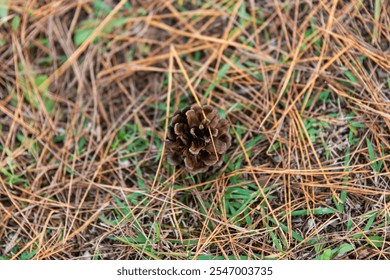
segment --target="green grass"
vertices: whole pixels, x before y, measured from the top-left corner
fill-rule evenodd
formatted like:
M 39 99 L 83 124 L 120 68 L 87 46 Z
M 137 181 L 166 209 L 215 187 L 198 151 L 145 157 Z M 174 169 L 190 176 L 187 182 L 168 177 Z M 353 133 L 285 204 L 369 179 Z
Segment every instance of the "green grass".
M 373 170 L 377 173 L 380 173 L 382 168 L 383 162 L 383 160 L 377 160 L 377 156 L 374 150 L 374 148 L 371 142 L 368 138 L 366 138 L 367 148 L 368 148 L 369 158 L 372 163 L 371 165 Z M 384 155 L 384 153 L 382 149 L 382 158 Z
M 311 259 L 324 260 L 348 258 L 387 259 L 389 246 L 386 236 L 390 218 L 387 210 L 389 177 L 386 173 L 389 165 L 385 106 L 390 88 L 390 78 L 385 76 L 388 64 L 381 49 L 389 20 L 381 0 L 358 2 L 343 18 L 336 15 L 327 33 L 329 12 L 322 4 L 312 3 L 260 3 L 253 13 L 250 1 L 242 1 L 239 7 L 235 1 L 173 1 L 170 6 L 158 1 L 151 3 L 127 2 L 90 43 L 88 39 L 117 5 L 116 1 L 94 0 L 74 6 L 65 1 L 54 1 L 50 17 L 42 17 L 41 2 L 26 10 L 20 2 L 0 6 L 1 33 L 0 44 L 3 71 L 0 80 L 1 101 L 0 136 L 1 217 L 5 217 L 0 235 L 0 259 L 39 259 L 84 258 L 86 252 L 92 252 L 91 259 L 123 258 L 130 259 L 220 260 L 227 259 Z M 182 168 L 170 166 L 163 155 L 165 125 L 176 111 L 194 103 L 194 96 L 176 60 L 170 65 L 171 45 L 175 48 L 199 100 L 216 107 L 220 115 L 231 122 L 232 146 L 224 156 L 222 168 L 213 174 L 190 174 Z M 352 4 L 340 0 L 336 11 L 349 11 Z M 52 76 L 61 66 L 63 71 L 59 76 Z M 31 240 L 39 235 L 39 245 Z M 134 71 L 134 64 L 143 69 Z

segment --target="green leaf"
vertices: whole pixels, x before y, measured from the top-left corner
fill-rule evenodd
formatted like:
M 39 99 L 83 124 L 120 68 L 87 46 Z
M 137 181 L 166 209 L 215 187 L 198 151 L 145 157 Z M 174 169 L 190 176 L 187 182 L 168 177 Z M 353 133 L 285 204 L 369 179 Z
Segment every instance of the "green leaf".
M 325 245 L 325 244 L 320 237 L 316 238 L 315 238 L 308 240 L 306 244 L 309 245 L 313 245 L 314 249 L 317 254 L 322 251 Z M 316 259 L 319 259 L 319 257 L 318 255 Z
M 346 227 L 347 231 L 350 231 L 352 227 L 353 223 L 352 220 L 348 220 L 347 223 Z
M 18 30 L 20 21 L 20 17 L 19 16 L 15 16 L 12 20 L 12 30 L 16 32 Z
M 206 255 L 198 255 L 196 259 L 197 260 L 226 260 L 225 256 Z M 248 260 L 248 256 L 244 255 L 240 255 L 236 257 L 237 256 L 231 255 L 230 255 L 226 257 L 229 260 Z M 192 259 L 194 259 L 193 257 Z
M 9 172 L 6 168 L 0 168 L 0 172 L 4 174 L 6 176 L 13 176 L 13 174 Z
M 54 100 L 50 99 L 52 98 L 47 97 L 48 87 L 47 83 L 44 88 L 42 90 L 42 99 L 46 108 L 47 112 L 51 113 L 53 109 L 54 105 Z M 41 85 L 45 83 L 48 78 L 46 75 L 39 75 L 35 77 L 35 81 L 34 81 L 37 88 L 38 86 L 38 89 Z
M 98 19 L 87 19 L 83 21 L 77 26 L 77 27 L 75 31 L 74 38 L 74 42 L 76 46 L 80 46 L 94 31 L 100 23 L 101 21 Z M 128 17 L 123 17 L 125 18 L 117 18 L 113 19 L 106 25 L 102 31 L 103 34 L 108 34 L 112 33 L 115 29 L 115 28 L 119 28 L 123 26 L 129 19 Z
M 374 17 L 375 21 L 373 33 L 373 39 L 376 40 L 377 40 L 378 34 L 378 28 L 380 15 L 381 7 L 381 0 L 375 0 Z
M 33 257 L 34 257 L 38 250 L 39 249 L 37 249 L 33 250 L 33 251 L 29 253 L 25 251 L 20 255 L 20 260 L 29 260 Z
M 65 134 L 60 134 L 62 135 L 54 136 L 53 135 L 52 140 L 54 143 L 63 142 L 66 136 Z
M 77 173 L 75 171 L 68 167 L 66 167 L 66 171 L 70 174 L 77 175 Z
M 320 100 L 325 102 L 325 100 L 326 102 L 330 93 L 331 92 L 327 90 L 322 92 L 321 92 L 318 98 Z
M 277 249 L 281 252 L 285 252 L 284 251 L 281 244 L 279 239 L 276 236 L 268 224 L 266 224 L 267 229 L 270 236 L 273 242 L 273 243 Z
M 320 215 L 333 214 L 337 212 L 335 209 L 333 209 L 325 207 L 320 207 L 315 209 L 314 209 L 310 211 L 306 209 L 300 210 L 296 210 L 291 213 L 291 216 L 296 216 L 309 215 L 310 213 L 310 212 L 314 215 Z
M 94 10 L 94 15 L 96 16 L 103 15 L 107 15 L 112 10 L 107 4 L 100 0 L 96 0 L 93 2 Z
M 226 63 L 226 64 L 222 66 L 222 67 L 218 72 L 216 79 L 214 79 L 211 85 L 207 88 L 203 97 L 203 99 L 207 98 L 209 94 L 213 91 L 216 86 L 220 81 L 225 76 L 227 72 L 230 68 L 231 67 L 230 64 Z
M 213 260 L 215 257 L 216 256 L 208 255 L 198 255 L 196 258 L 196 260 Z
M 259 135 L 249 141 L 245 144 L 245 150 L 249 150 L 250 149 L 256 144 L 260 141 L 266 138 L 265 137 L 264 135 Z
M 1 0 L 0 3 L 0 19 L 2 19 L 6 17 L 7 17 L 8 13 L 8 8 L 9 4 L 8 0 Z
M 137 237 L 116 237 L 112 238 L 115 240 L 115 239 L 120 241 L 126 244 L 130 245 L 139 244 L 143 244 L 149 241 L 148 240 L 145 236 L 139 236 Z
M 342 243 L 344 244 L 341 244 L 337 250 L 337 255 L 341 255 L 349 252 L 354 250 L 354 248 L 351 244 L 347 243 Z
M 335 198 L 335 201 L 336 207 L 339 212 L 342 212 L 344 210 L 344 206 L 346 201 L 347 193 L 344 189 L 340 194 L 340 198 L 341 202 L 338 202 Z
M 368 236 L 368 239 L 372 242 L 368 242 L 372 245 L 378 248 L 381 248 L 383 244 L 384 240 L 384 238 L 380 236 Z
M 21 77 L 20 81 L 23 91 L 25 99 L 35 108 L 38 109 L 39 107 L 36 91 L 33 89 L 29 90 L 27 86 L 28 81 L 22 78 Z M 53 100 L 47 96 L 48 91 L 48 87 L 46 86 L 42 88 L 42 96 L 41 98 L 45 106 L 46 112 L 51 113 L 53 109 L 54 105 L 54 100 Z M 34 74 L 34 78 L 33 83 L 36 85 L 34 86 L 38 88 L 44 83 L 45 83 L 48 77 L 45 75 L 39 75 L 35 76 Z
M 86 139 L 84 136 L 82 136 L 79 141 L 78 144 L 78 154 L 82 154 L 84 146 L 85 146 L 87 140 Z
M 160 228 L 158 222 L 155 220 L 153 223 L 154 230 L 155 234 L 155 242 L 159 242 L 160 240 Z
M 119 206 L 118 210 L 120 210 L 121 214 L 121 216 L 125 217 L 126 216 L 132 211 L 128 208 L 127 204 L 126 204 L 122 202 L 116 197 L 114 197 L 114 200 L 117 206 Z
M 292 230 L 291 233 L 292 233 L 292 237 L 298 241 L 300 242 L 304 240 L 305 239 L 296 232 L 297 231 Z M 288 227 L 282 223 L 279 223 L 279 225 L 285 233 L 289 233 L 290 231 Z M 276 221 L 271 218 L 267 218 L 276 225 L 277 225 Z
M 10 173 L 6 168 L 0 168 L 0 172 L 4 175 L 5 175 L 5 181 L 9 184 L 24 183 L 28 183 L 28 180 L 17 175 L 12 173 L 14 172 L 13 171 L 12 169 Z
M 99 258 L 100 253 L 99 249 L 96 249 L 95 254 L 94 252 L 93 260 L 98 260 Z
M 376 161 L 376 155 L 373 146 L 371 142 L 367 137 L 366 140 L 369 156 L 372 166 L 373 170 L 378 173 L 379 173 L 382 166 L 383 161 L 382 160 L 378 161 Z
M 118 225 L 119 221 L 117 220 L 113 220 L 113 221 L 106 218 L 106 217 L 102 215 L 98 217 L 100 218 L 99 219 L 105 223 L 109 225 L 114 227 Z
M 368 232 L 372 225 L 376 217 L 377 213 L 374 213 L 369 219 L 365 227 L 364 231 L 367 232 Z
M 326 249 L 322 254 L 320 257 L 321 260 L 330 260 L 332 259 L 334 254 L 332 250 L 330 249 Z
M 82 30 L 77 30 L 75 31 L 74 42 L 76 46 L 80 46 L 92 33 L 94 29 L 92 28 L 88 29 Z
M 354 83 L 358 83 L 358 79 L 355 77 L 353 73 L 348 70 L 344 71 L 344 76 L 345 74 L 348 78 L 348 79 Z

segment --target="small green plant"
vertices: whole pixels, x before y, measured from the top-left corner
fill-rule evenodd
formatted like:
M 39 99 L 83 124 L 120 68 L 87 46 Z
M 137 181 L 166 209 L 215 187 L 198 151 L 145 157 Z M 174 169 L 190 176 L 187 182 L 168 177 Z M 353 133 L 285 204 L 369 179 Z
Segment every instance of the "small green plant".
M 12 186 L 13 185 L 18 184 L 22 184 L 22 186 L 26 186 L 29 182 L 24 176 L 24 172 L 16 173 L 15 169 L 15 165 L 8 163 L 6 167 L 0 168 L 0 173 L 3 174 L 4 177 L 3 178 L 6 183 Z
M 315 258 L 317 260 L 329 260 L 334 259 L 343 255 L 354 250 L 354 246 L 348 243 L 344 243 L 334 249 L 325 249 L 320 255 Z
M 30 104 L 36 109 L 38 110 L 40 106 L 39 105 L 38 92 L 32 87 L 38 88 L 44 83 L 45 83 L 48 78 L 46 75 L 33 75 L 33 81 L 28 80 L 28 77 L 25 72 L 24 74 L 25 75 L 20 75 L 20 82 L 25 100 Z M 54 104 L 54 100 L 49 97 L 48 92 L 48 88 L 47 86 L 42 89 L 40 97 L 47 112 L 50 113 L 53 111 Z M 21 74 L 25 71 L 22 65 L 20 65 L 19 68 Z
M 117 133 L 115 138 L 111 145 L 112 150 L 116 152 L 119 148 L 121 149 L 120 153 L 122 154 L 121 159 L 122 161 L 127 160 L 135 159 L 134 155 L 141 153 L 147 150 L 149 146 L 148 140 L 142 130 L 141 124 L 137 122 L 133 124 L 127 124 L 120 129 Z
M 368 138 L 366 138 L 367 148 L 368 148 L 369 158 L 371 162 L 372 169 L 377 173 L 380 173 L 383 164 L 383 160 L 377 160 L 377 157 L 373 146 L 371 142 Z M 382 156 L 384 156 L 384 153 L 382 148 Z
M 324 140 L 321 141 L 321 137 L 320 137 L 323 132 L 330 128 L 329 124 L 325 121 L 320 121 L 314 118 L 308 118 L 310 119 L 305 119 L 303 122 L 308 135 L 309 135 L 310 141 L 314 143 L 318 141 L 322 142 L 324 142 Z M 328 146 L 324 146 L 325 150 Z

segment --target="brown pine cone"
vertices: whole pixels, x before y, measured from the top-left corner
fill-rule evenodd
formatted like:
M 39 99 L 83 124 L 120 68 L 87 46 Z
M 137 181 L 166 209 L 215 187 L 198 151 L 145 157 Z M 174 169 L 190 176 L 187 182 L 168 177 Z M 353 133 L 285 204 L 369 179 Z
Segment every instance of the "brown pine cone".
M 203 106 L 203 113 L 200 106 L 194 105 L 185 107 L 184 109 L 176 111 L 168 128 L 166 144 L 168 150 L 168 154 L 167 158 L 169 163 L 173 165 L 180 165 L 185 167 L 187 171 L 193 174 L 202 173 L 214 170 L 222 164 L 223 160 L 223 156 L 231 144 L 231 137 L 229 133 L 229 125 L 227 119 L 221 119 L 216 110 L 210 105 Z

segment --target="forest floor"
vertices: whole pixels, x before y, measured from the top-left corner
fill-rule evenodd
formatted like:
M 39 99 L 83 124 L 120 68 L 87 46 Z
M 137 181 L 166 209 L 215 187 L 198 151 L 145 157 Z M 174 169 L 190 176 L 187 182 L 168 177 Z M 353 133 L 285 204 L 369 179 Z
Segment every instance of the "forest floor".
M 0 259 L 390 259 L 390 7 L 385 0 L 288 0 L 284 1 L 228 0 L 191 1 L 81 0 L 0 0 Z M 195 103 L 196 97 L 203 104 L 211 104 L 229 121 L 232 145 L 226 154 L 221 169 L 211 175 L 192 175 L 167 163 L 165 148 L 166 128 L 176 110 Z

